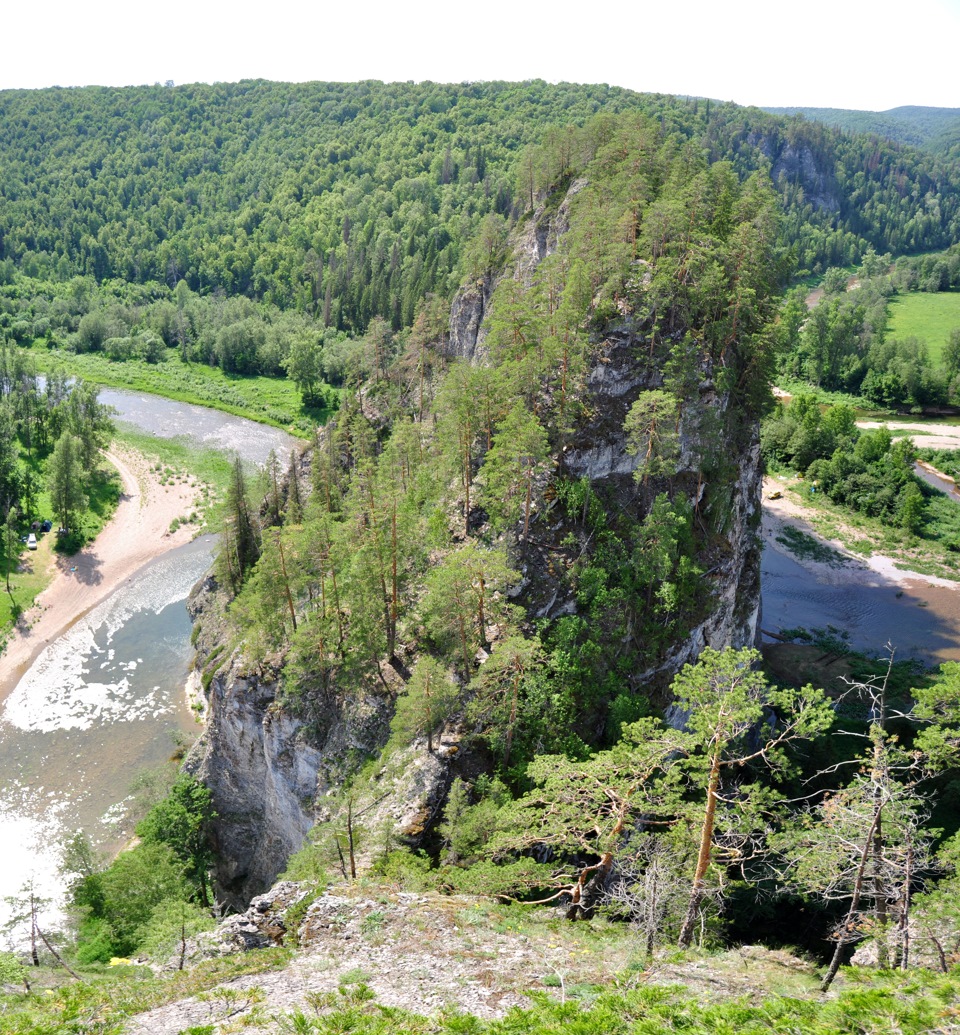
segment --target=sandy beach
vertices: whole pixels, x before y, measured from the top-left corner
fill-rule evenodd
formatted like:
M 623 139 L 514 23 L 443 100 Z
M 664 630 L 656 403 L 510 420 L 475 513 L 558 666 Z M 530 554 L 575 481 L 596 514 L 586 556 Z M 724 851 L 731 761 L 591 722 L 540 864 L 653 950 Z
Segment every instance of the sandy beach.
M 122 484 L 120 500 L 114 516 L 95 541 L 72 557 L 58 556 L 53 550 L 53 535 L 45 535 L 37 552 L 24 556 L 23 563 L 44 566 L 54 575 L 51 584 L 39 595 L 33 607 L 21 616 L 0 659 L 0 701 L 7 697 L 41 651 L 148 562 L 191 539 L 197 528 L 187 524 L 170 533 L 172 520 L 185 517 L 197 507 L 200 488 L 194 479 L 161 485 L 160 476 L 140 453 L 116 447 L 103 454 L 119 471 Z
M 790 553 L 776 542 L 785 525 L 789 525 L 823 543 L 846 559 L 846 563 L 841 567 L 804 557 L 800 563 L 809 570 L 815 573 L 820 581 L 828 583 L 842 583 L 859 582 L 864 585 L 876 586 L 878 578 L 902 587 L 916 583 L 955 591 L 960 589 L 960 583 L 952 580 L 898 568 L 893 558 L 877 553 L 867 557 L 851 553 L 839 540 L 825 540 L 808 519 L 808 509 L 794 499 L 784 495 L 777 499 L 770 499 L 771 494 L 784 491 L 787 482 L 768 475 L 763 481 L 763 539 L 773 548 Z
M 943 424 L 893 421 L 857 421 L 857 427 L 864 429 L 887 428 L 895 434 L 904 435 L 911 438 L 918 447 L 948 450 L 960 450 L 960 426 Z

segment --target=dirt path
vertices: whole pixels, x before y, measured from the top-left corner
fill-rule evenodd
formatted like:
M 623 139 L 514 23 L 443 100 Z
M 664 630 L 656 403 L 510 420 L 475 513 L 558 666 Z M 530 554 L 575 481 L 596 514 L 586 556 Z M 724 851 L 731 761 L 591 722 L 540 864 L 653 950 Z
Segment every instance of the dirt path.
M 104 455 L 119 471 L 123 489 L 115 515 L 94 542 L 72 557 L 57 556 L 52 550 L 52 536 L 46 536 L 32 563 L 46 565 L 54 575 L 52 583 L 39 595 L 34 606 L 19 619 L 0 661 L 0 700 L 5 699 L 41 651 L 149 561 L 190 540 L 195 530 L 192 526 L 182 526 L 172 533 L 168 530 L 174 519 L 188 515 L 197 505 L 200 487 L 194 480 L 163 485 L 142 454 L 115 447 Z

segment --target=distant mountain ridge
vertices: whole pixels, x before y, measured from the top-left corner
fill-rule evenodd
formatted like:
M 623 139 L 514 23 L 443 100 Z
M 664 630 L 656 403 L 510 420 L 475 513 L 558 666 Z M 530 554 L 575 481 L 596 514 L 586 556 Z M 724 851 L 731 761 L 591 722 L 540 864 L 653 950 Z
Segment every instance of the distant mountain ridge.
M 761 109 L 774 115 L 793 116 L 800 115 L 809 120 L 820 122 L 832 127 L 851 132 L 874 134 L 937 154 L 951 152 L 960 145 L 960 108 L 948 108 L 907 105 L 880 112 L 834 108 L 800 107 L 765 107 Z
M 318 317 L 325 326 L 359 334 L 379 315 L 396 330 L 411 325 L 417 305 L 428 294 L 448 299 L 518 216 L 530 183 L 541 175 L 529 156 L 545 140 L 552 164 L 562 172 L 576 164 L 567 137 L 598 116 L 595 133 L 604 136 L 604 121 L 626 113 L 657 122 L 659 138 L 714 162 L 729 162 L 740 179 L 768 169 L 783 211 L 780 242 L 800 271 L 855 264 L 868 248 L 897 255 L 944 249 L 960 240 L 960 172 L 949 144 L 953 132 L 960 149 L 960 124 L 917 117 L 910 132 L 943 141 L 944 154 L 885 139 L 872 123 L 866 133 L 834 128 L 809 118 L 776 116 L 754 108 L 595 86 L 539 82 L 466 84 L 284 83 L 249 81 L 235 84 L 0 91 L 0 285 L 11 286 L 16 276 L 62 285 L 77 276 L 171 291 L 182 279 L 193 293 L 237 295 Z M 0 313 L 0 326 L 49 318 L 19 311 Z

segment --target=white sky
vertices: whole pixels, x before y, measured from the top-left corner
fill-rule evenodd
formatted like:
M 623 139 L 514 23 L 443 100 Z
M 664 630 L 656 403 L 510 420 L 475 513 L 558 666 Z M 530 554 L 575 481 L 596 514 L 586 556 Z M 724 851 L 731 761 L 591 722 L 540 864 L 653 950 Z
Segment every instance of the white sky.
M 645 92 L 682 93 L 757 105 L 822 106 L 879 110 L 906 104 L 960 107 L 960 0 L 874 0 L 873 4 L 834 0 L 689 0 L 627 0 L 572 3 L 512 0 L 377 0 L 365 3 L 277 0 L 254 5 L 247 0 L 145 3 L 141 0 L 51 0 L 5 4 L 0 88 L 231 81 L 252 77 L 286 81 L 429 80 L 440 82 L 504 79 L 607 83 Z

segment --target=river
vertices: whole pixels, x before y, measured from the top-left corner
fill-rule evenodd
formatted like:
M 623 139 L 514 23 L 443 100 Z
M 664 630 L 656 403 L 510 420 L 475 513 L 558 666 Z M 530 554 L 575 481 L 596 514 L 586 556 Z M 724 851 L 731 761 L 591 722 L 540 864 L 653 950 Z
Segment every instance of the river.
M 918 580 L 900 584 L 877 573 L 851 569 L 816 573 L 769 540 L 763 554 L 761 570 L 763 629 L 778 632 L 787 629 L 829 629 L 845 634 L 848 645 L 859 651 L 884 653 L 885 644 L 891 643 L 900 658 L 911 657 L 930 665 L 960 660 L 960 590 L 927 584 Z
M 955 584 L 944 585 L 942 580 L 905 579 L 902 572 L 875 570 L 855 558 L 836 557 L 833 566 L 799 561 L 777 541 L 780 518 L 770 513 L 772 505 L 765 502 L 764 549 L 761 568 L 762 602 L 762 627 L 773 632 L 797 628 L 834 630 L 843 633 L 852 649 L 869 652 L 883 652 L 887 642 L 896 649 L 898 658 L 911 657 L 931 666 L 947 661 L 960 661 L 960 588 Z M 960 504 L 956 484 L 918 463 L 914 472 L 934 488 Z
M 191 589 L 210 567 L 215 546 L 214 536 L 205 535 L 149 563 L 42 652 L 17 685 L 0 710 L 0 843 L 5 847 L 0 862 L 0 928 L 12 913 L 6 897 L 18 897 L 29 884 L 40 898 L 53 899 L 47 923 L 57 922 L 59 843 L 63 835 L 82 828 L 102 848 L 114 849 L 131 834 L 124 805 L 141 775 L 162 766 L 180 746 L 195 739 L 199 729 L 184 692 L 192 657 L 191 624 L 183 604 Z M 196 444 L 236 454 L 253 463 L 262 464 L 272 449 L 282 456 L 298 443 L 282 431 L 215 411 L 139 393 L 103 389 L 99 399 L 117 410 L 117 420 L 162 437 L 184 437 Z
M 3 897 L 17 895 L 30 881 L 39 896 L 57 898 L 58 840 L 67 832 L 83 827 L 102 846 L 116 847 L 129 833 L 123 806 L 139 774 L 164 763 L 182 742 L 192 740 L 198 729 L 184 692 L 191 657 L 190 624 L 183 603 L 192 586 L 208 569 L 215 544 L 211 536 L 205 536 L 145 566 L 39 656 L 4 704 L 0 717 L 0 844 L 5 845 L 0 868 L 0 926 L 4 915 Z M 960 592 L 916 583 L 901 586 L 874 573 L 853 577 L 842 569 L 814 574 L 769 539 L 762 566 L 763 627 L 772 630 L 794 627 L 843 629 L 856 648 L 880 651 L 889 640 L 900 652 L 932 663 L 960 657 Z M 251 462 L 262 463 L 272 449 L 282 455 L 297 443 L 281 431 L 207 409 L 139 393 L 103 389 L 99 398 L 117 410 L 118 419 L 163 437 L 184 435 L 196 443 L 235 452 Z

